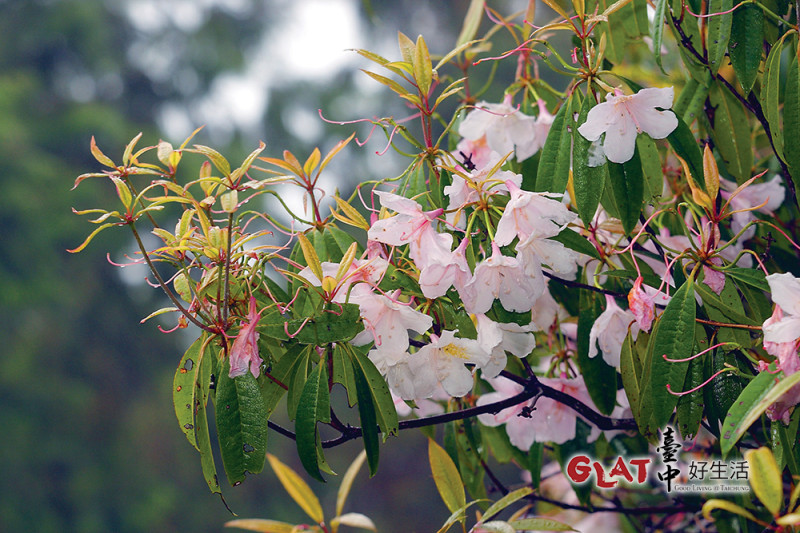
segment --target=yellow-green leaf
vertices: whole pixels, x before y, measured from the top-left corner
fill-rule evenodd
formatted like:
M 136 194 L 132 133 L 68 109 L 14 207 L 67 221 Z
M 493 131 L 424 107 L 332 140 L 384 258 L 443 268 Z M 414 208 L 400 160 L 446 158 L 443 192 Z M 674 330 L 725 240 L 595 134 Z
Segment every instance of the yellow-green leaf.
M 432 472 L 436 486 L 448 509 L 453 512 L 463 507 L 466 503 L 466 499 L 463 484 L 459 474 L 458 469 L 446 451 L 432 439 L 429 439 L 428 454 Z
M 431 60 L 428 48 L 421 34 L 417 40 L 415 49 L 414 66 L 414 75 L 422 97 L 426 96 L 430 90 L 433 76 Z
M 471 0 L 461 31 L 456 42 L 456 46 L 458 47 L 474 39 L 480 25 L 484 9 L 485 0 Z
M 297 238 L 302 250 L 306 263 L 314 275 L 322 282 L 323 274 L 320 261 L 316 251 L 313 246 L 305 235 L 306 234 L 298 234 Z
M 283 463 L 276 457 L 271 454 L 267 454 L 267 458 L 273 471 L 275 472 L 284 488 L 292 498 L 306 513 L 315 523 L 321 523 L 324 519 L 323 512 L 319 500 L 310 488 L 295 471 Z
M 355 478 L 366 458 L 366 452 L 362 451 L 348 468 L 343 478 L 337 494 L 336 511 L 337 516 L 341 515 L 346 500 L 348 496 Z
M 99 148 L 96 144 L 95 137 L 92 135 L 90 143 L 90 150 L 92 154 L 98 162 L 105 166 L 112 168 L 116 168 L 112 160 L 105 155 Z
M 776 524 L 783 526 L 795 526 L 800 525 L 800 514 L 796 513 L 792 513 L 780 517 L 776 519 Z
M 755 450 L 748 450 L 743 454 L 749 465 L 749 481 L 752 488 L 758 498 L 770 512 L 774 516 L 778 516 L 781 508 L 783 496 L 782 490 L 781 473 L 772 451 L 766 447 L 761 447 Z
M 756 518 L 750 512 L 738 505 L 726 500 L 718 499 L 710 499 L 703 505 L 702 510 L 703 516 L 708 520 L 714 520 L 711 517 L 711 511 L 719 509 L 742 516 L 752 521 L 756 521 Z
M 295 530 L 293 525 L 284 522 L 262 519 L 236 519 L 225 523 L 224 527 L 236 528 L 263 533 L 293 533 Z

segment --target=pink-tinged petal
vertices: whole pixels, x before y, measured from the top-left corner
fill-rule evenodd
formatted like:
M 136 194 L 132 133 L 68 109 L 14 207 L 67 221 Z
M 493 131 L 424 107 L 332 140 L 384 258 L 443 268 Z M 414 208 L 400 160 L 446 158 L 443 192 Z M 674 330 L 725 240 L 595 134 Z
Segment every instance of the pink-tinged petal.
M 230 350 L 230 366 L 229 377 L 233 378 L 247 374 L 248 368 L 256 379 L 260 374 L 260 367 L 263 362 L 259 354 L 258 344 L 259 334 L 256 329 L 260 315 L 257 311 L 257 304 L 255 298 L 251 296 L 249 311 L 247 319 L 248 323 L 241 328 Z
M 644 331 L 649 332 L 651 326 L 655 315 L 655 307 L 653 298 L 646 293 L 641 287 L 643 279 L 640 275 L 635 281 L 633 287 L 628 295 L 629 308 L 640 327 Z
M 678 120 L 676 116 L 673 112 L 668 110 L 662 111 L 651 108 L 638 110 L 635 115 L 640 130 L 648 134 L 654 139 L 664 139 L 676 129 L 678 125 Z
M 396 194 L 384 191 L 379 191 L 377 190 L 373 192 L 381 198 L 381 205 L 398 213 L 411 216 L 417 216 L 422 214 L 422 207 L 415 201 Z
M 609 127 L 603 142 L 603 150 L 608 160 L 617 163 L 624 163 L 630 160 L 633 156 L 635 149 L 635 143 L 638 133 L 635 124 L 628 114 L 624 119 Z
M 407 244 L 408 240 L 414 231 L 413 221 L 409 216 L 403 215 L 396 215 L 391 217 L 379 220 L 372 224 L 368 231 L 368 239 L 393 246 L 399 246 Z
M 785 313 L 793 315 L 800 316 L 800 279 L 796 278 L 790 273 L 772 274 L 766 277 L 766 279 L 770 287 L 773 302 L 779 305 Z
M 674 99 L 674 91 L 673 87 L 666 87 L 664 88 L 645 88 L 636 93 L 630 100 L 634 102 L 637 109 L 646 108 L 657 108 L 668 109 L 672 107 Z
M 800 338 L 800 316 L 790 315 L 786 315 L 779 321 L 771 322 L 769 318 L 763 325 L 764 341 L 779 344 L 793 342 Z
M 704 277 L 703 282 L 717 294 L 719 295 L 725 287 L 725 276 L 723 272 L 715 270 L 703 264 Z
M 591 109 L 587 115 L 585 123 L 578 127 L 578 132 L 585 138 L 590 141 L 595 141 L 613 125 L 619 120 L 619 114 L 614 103 L 609 101 L 599 104 Z

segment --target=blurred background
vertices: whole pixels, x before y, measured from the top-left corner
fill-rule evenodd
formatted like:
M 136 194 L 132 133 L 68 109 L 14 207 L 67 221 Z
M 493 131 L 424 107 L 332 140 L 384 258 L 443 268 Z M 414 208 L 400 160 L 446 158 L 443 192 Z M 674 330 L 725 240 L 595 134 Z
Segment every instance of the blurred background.
M 111 184 L 95 179 L 70 192 L 75 176 L 100 168 L 88 150 L 92 134 L 105 153 L 118 161 L 126 143 L 142 130 L 142 147 L 164 139 L 178 145 L 198 125 L 206 126 L 194 141 L 214 146 L 235 163 L 264 140 L 272 158 L 289 148 L 303 160 L 317 144 L 324 153 L 356 128 L 326 125 L 316 114 L 319 107 L 329 119 L 342 120 L 406 113 L 389 92 L 357 70 L 371 65 L 347 48 L 366 48 L 395 59 L 398 29 L 413 37 L 422 32 L 433 54 L 452 49 L 469 0 L 0 0 L 0 318 L 4 331 L 0 367 L 0 532 L 67 532 L 218 531 L 231 516 L 218 498 L 207 491 L 197 455 L 176 425 L 171 398 L 171 379 L 189 336 L 159 333 L 156 322 L 138 322 L 163 303 L 159 293 L 145 284 L 143 270 L 110 266 L 105 254 L 120 262 L 133 245 L 123 229 L 106 231 L 79 255 L 65 253 L 82 242 L 92 227 L 70 210 L 113 205 Z M 433 531 L 448 517 L 431 480 L 422 434 L 407 432 L 383 445 L 381 470 L 373 481 L 362 470 L 347 510 L 370 514 L 381 531 Z M 287 499 L 269 468 L 240 486 L 224 489 L 229 506 L 240 516 L 300 522 L 303 512 Z M 323 186 L 340 187 L 345 195 L 357 181 L 397 176 L 403 169 L 391 155 L 375 156 L 384 145 L 382 136 L 361 149 L 352 144 Z M 274 433 L 268 449 L 299 469 L 293 443 Z M 330 464 L 341 473 L 358 452 L 360 442 L 330 451 Z M 322 487 L 324 508 L 332 512 L 338 480 Z M 502 13 L 525 9 L 527 1 L 491 2 Z M 369 127 L 357 129 L 363 139 Z

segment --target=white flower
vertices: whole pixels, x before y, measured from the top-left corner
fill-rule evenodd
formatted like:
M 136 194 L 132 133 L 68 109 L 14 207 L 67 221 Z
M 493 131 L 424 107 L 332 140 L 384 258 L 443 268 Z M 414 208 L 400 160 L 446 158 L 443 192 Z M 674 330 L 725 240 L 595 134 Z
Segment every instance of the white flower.
M 608 364 L 618 369 L 620 368 L 620 354 L 622 345 L 630 326 L 635 339 L 639 329 L 634 316 L 630 311 L 621 309 L 616 303 L 613 297 L 606 295 L 607 308 L 597 319 L 590 330 L 590 338 L 589 357 L 595 357 L 598 353 L 598 343 L 604 360 Z
M 476 340 L 459 338 L 455 337 L 454 331 L 443 331 L 441 336 L 431 335 L 431 342 L 388 369 L 387 380 L 391 388 L 404 399 L 425 398 L 430 397 L 435 391 L 436 385 L 440 384 L 448 394 L 454 397 L 464 396 L 472 389 L 473 383 L 472 373 L 464 365 L 468 362 L 482 367 L 488 362 L 489 356 Z
M 554 195 L 547 193 L 536 193 L 523 190 L 514 182 L 507 181 L 506 186 L 510 192 L 510 198 L 499 221 L 495 235 L 495 240 L 501 247 L 510 244 L 516 236 L 522 241 L 533 235 L 542 238 L 555 236 L 568 224 L 576 219 L 577 215 L 571 212 L 559 201 L 547 196 L 559 197 L 562 195 Z
M 731 195 L 739 186 L 735 182 L 722 178 L 720 180 L 720 195 L 730 202 L 729 207 L 734 213 L 732 217 L 731 228 L 734 233 L 738 233 L 750 222 L 756 219 L 753 213 L 754 208 L 758 207 L 757 211 L 767 215 L 772 215 L 783 203 L 785 196 L 785 192 L 780 176 L 775 176 L 771 181 L 757 184 L 751 184 L 743 189 L 734 196 Z M 747 240 L 755 236 L 756 230 L 752 225 L 742 236 L 740 240 Z
M 523 358 L 529 355 L 536 345 L 532 324 L 524 327 L 514 323 L 502 323 L 496 322 L 482 314 L 477 314 L 476 319 L 476 327 L 478 334 L 478 342 L 486 352 L 490 354 L 490 359 L 482 368 L 482 377 L 487 378 L 494 378 L 505 368 L 507 360 L 506 352 L 510 352 L 517 357 Z
M 643 132 L 655 139 L 665 139 L 678 125 L 677 116 L 671 111 L 664 111 L 672 107 L 674 95 L 673 87 L 665 88 L 646 88 L 633 95 L 625 95 L 618 89 L 607 95 L 606 101 L 592 108 L 587 115 L 586 122 L 578 128 L 579 133 L 589 141 L 597 141 L 604 132 L 603 150 L 609 160 L 616 163 L 624 163 L 633 157 L 637 134 Z
M 490 309 L 495 298 L 499 298 L 501 303 L 506 310 L 517 312 L 523 312 L 530 311 L 534 303 L 545 290 L 545 286 L 543 276 L 533 277 L 527 273 L 524 266 L 515 258 L 502 255 L 497 244 L 492 242 L 492 255 L 477 265 L 472 278 L 459 293 L 466 308 L 470 313 L 485 313 Z
M 522 113 L 511 105 L 509 97 L 501 104 L 494 104 L 483 102 L 477 104 L 476 109 L 469 113 L 459 127 L 458 132 L 462 137 L 475 142 L 485 136 L 486 142 L 490 149 L 503 155 L 515 152 L 518 161 L 522 161 L 533 155 L 542 146 L 536 135 L 536 118 Z
M 408 329 L 421 333 L 427 331 L 432 325 L 431 317 L 415 310 L 408 306 L 395 301 L 400 291 L 398 289 L 390 298 L 381 294 L 370 293 L 359 297 L 357 302 L 366 329 L 358 334 L 350 342 L 358 347 L 374 340 L 376 348 L 388 348 L 395 351 L 404 352 L 408 347 Z
M 789 273 L 782 274 L 770 274 L 766 279 L 770 287 L 773 301 L 781 308 L 783 315 L 779 320 L 768 319 L 764 324 L 763 329 L 765 342 L 778 343 L 795 342 L 800 336 L 800 280 Z

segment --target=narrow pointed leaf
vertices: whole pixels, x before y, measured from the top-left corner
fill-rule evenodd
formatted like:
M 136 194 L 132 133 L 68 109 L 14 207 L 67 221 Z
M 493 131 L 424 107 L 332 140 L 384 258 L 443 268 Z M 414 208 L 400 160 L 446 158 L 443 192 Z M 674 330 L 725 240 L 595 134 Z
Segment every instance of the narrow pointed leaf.
M 262 396 L 256 380 L 250 372 L 235 378 L 228 377 L 230 369 L 227 357 L 220 369 L 216 390 L 215 409 L 220 449 L 226 473 L 231 484 L 237 484 L 243 481 L 246 473 L 256 474 L 262 471 L 265 459 L 267 435 L 266 412 Z
M 665 17 L 668 10 L 669 0 L 656 0 L 653 22 L 653 27 L 651 33 L 653 41 L 653 51 L 655 60 L 662 72 L 664 72 L 662 62 L 661 49 L 663 41 L 663 37 L 665 24 Z
M 484 10 L 485 0 L 471 0 L 462 28 L 456 42 L 457 47 L 462 45 L 474 39 L 478 31 Z
M 374 476 L 377 472 L 379 457 L 379 448 L 377 419 L 369 384 L 359 364 L 354 364 L 353 366 L 359 413 L 360 417 L 365 451 L 369 466 L 370 473 L 370 477 Z
M 317 454 L 317 421 L 330 422 L 329 392 L 326 366 L 323 360 L 316 366 L 307 379 L 302 392 L 297 410 L 296 431 L 296 443 L 301 462 L 306 470 L 311 476 L 320 481 L 325 481 L 320 472 Z
M 352 487 L 354 480 L 366 458 L 366 453 L 362 451 L 348 468 L 343 477 L 337 494 L 336 511 L 337 516 L 342 514 L 346 500 Z
M 466 502 L 464 487 L 459 474 L 458 469 L 446 451 L 433 440 L 429 438 L 428 454 L 432 472 L 437 489 L 448 509 L 453 512 L 465 506 Z
M 708 14 L 713 16 L 708 17 L 707 22 L 708 33 L 707 36 L 707 45 L 709 66 L 713 74 L 716 74 L 722 65 L 723 61 L 730 37 L 732 18 L 732 13 L 729 12 L 733 6 L 733 0 L 709 0 Z
M 791 139 L 791 142 L 786 142 L 784 146 L 784 153 L 796 191 L 800 189 L 800 142 L 797 141 L 800 137 L 800 69 L 796 56 L 792 61 L 789 69 L 784 94 L 784 134 L 786 139 Z M 800 197 L 796 200 L 800 203 Z
M 668 384 L 672 392 L 681 392 L 688 367 L 688 362 L 670 362 L 665 360 L 664 356 L 670 359 L 685 359 L 688 351 L 692 349 L 694 345 L 696 306 L 694 291 L 695 284 L 690 277 L 675 293 L 659 319 L 659 325 L 650 341 L 653 345 L 651 357 L 650 392 L 653 396 L 653 420 L 658 427 L 663 427 L 668 421 L 677 403 L 678 397 L 670 393 L 667 387 Z
M 792 32 L 786 32 L 772 47 L 766 60 L 760 97 L 760 102 L 769 126 L 771 136 L 778 157 L 784 158 L 783 148 L 784 144 L 784 138 L 780 122 L 780 103 L 779 99 L 780 89 L 780 76 L 781 58 L 784 40 Z
M 541 152 L 534 191 L 541 192 L 563 193 L 566 188 L 569 176 L 570 160 L 572 137 L 569 128 L 574 127 L 570 115 L 570 110 L 572 99 L 570 98 L 561 107 L 556 114 Z
M 490 506 L 484 513 L 482 519 L 487 520 L 491 518 L 503 510 L 510 505 L 532 493 L 533 489 L 530 487 L 523 487 L 507 494 Z
M 752 176 L 753 157 L 752 137 L 747 115 L 743 106 L 739 100 L 718 84 L 713 84 L 709 93 L 709 100 L 714 109 L 714 121 L 712 133 L 717 148 L 729 173 L 736 177 L 737 183 L 742 183 Z M 702 174 L 694 176 L 699 181 Z
M 667 138 L 669 143 L 677 155 L 686 161 L 692 175 L 699 180 L 703 173 L 702 153 L 695 137 L 688 125 L 678 116 L 678 126 Z
M 704 503 L 702 510 L 703 515 L 707 520 L 711 520 L 711 512 L 718 509 L 739 515 L 755 522 L 757 520 L 753 514 L 736 504 L 727 500 L 717 499 L 711 499 Z
M 573 187 L 574 187 L 576 207 L 581 219 L 587 227 L 593 219 L 601 198 L 606 181 L 608 172 L 605 163 L 598 166 L 590 166 L 590 158 L 589 151 L 592 144 L 578 132 L 577 127 L 585 122 L 587 114 L 594 104 L 592 96 L 588 96 L 584 99 L 577 122 L 572 122 L 572 140 L 573 144 L 572 157 Z
M 731 37 L 729 43 L 729 54 L 732 65 L 745 95 L 750 92 L 758 75 L 763 52 L 763 40 L 764 36 L 763 27 L 764 16 L 761 8 L 753 4 L 749 4 L 737 9 L 732 15 Z
M 293 469 L 281 462 L 278 458 L 271 454 L 267 454 L 267 460 L 284 488 L 291 497 L 315 523 L 320 523 L 324 521 L 324 515 L 319 500 L 308 485 Z
M 609 174 L 607 184 L 614 199 L 619 216 L 626 234 L 630 235 L 639 221 L 642 207 L 644 192 L 644 181 L 641 162 L 636 148 L 632 159 L 622 164 L 607 162 Z
M 785 378 L 782 372 L 775 374 L 766 371 L 758 374 L 744 389 L 729 410 L 723 422 L 722 434 L 720 440 L 723 456 L 730 452 L 734 445 L 754 422 L 759 419 L 766 409 L 776 401 L 786 392 L 800 381 L 800 372 Z
M 382 433 L 384 442 L 391 435 L 397 435 L 399 423 L 395 405 L 386 381 L 372 362 L 359 348 L 348 346 L 349 353 L 354 366 L 359 368 L 368 382 L 376 411 L 377 421 Z
M 771 450 L 765 446 L 754 450 L 748 450 L 743 453 L 749 467 L 749 483 L 758 498 L 761 502 L 773 516 L 777 517 L 781 509 L 783 498 L 783 489 L 781 472 Z
M 550 518 L 525 518 L 509 522 L 516 530 L 558 531 L 577 531 L 569 525 Z
M 415 48 L 414 67 L 414 75 L 422 97 L 426 96 L 430 90 L 432 81 L 432 67 L 430 55 L 426 44 L 422 36 L 418 36 Z
M 195 434 L 195 413 L 199 403 L 203 398 L 203 393 L 198 398 L 199 388 L 198 378 L 203 355 L 201 349 L 204 343 L 205 337 L 201 336 L 187 349 L 176 370 L 173 381 L 173 402 L 179 426 L 193 447 L 199 451 Z

